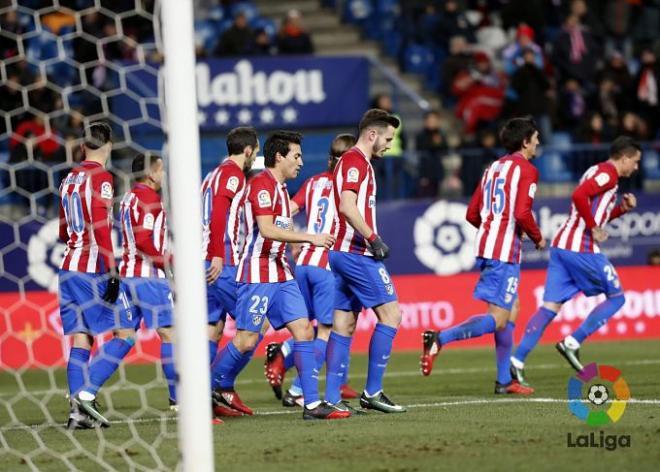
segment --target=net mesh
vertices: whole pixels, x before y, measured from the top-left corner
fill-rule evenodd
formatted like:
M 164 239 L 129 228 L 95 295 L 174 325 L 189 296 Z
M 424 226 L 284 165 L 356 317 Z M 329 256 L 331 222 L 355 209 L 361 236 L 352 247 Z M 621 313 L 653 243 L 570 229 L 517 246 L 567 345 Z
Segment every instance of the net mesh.
M 107 418 L 112 422 L 110 429 L 66 430 L 69 407 L 66 369 L 71 339 L 62 335 L 58 297 L 58 269 L 65 245 L 58 240 L 59 183 L 82 158 L 80 131 L 91 122 L 102 119 L 113 127 L 113 149 L 108 168 L 114 179 L 114 215 L 124 192 L 130 187 L 130 162 L 137 153 L 161 149 L 162 141 L 158 94 L 140 93 L 141 82 L 134 77 L 151 76 L 156 83 L 161 55 L 158 37 L 158 4 L 148 0 L 89 0 L 15 1 L 0 0 L 0 102 L 0 470 L 170 470 L 178 465 L 175 413 L 169 411 L 167 384 L 161 372 L 158 335 L 153 331 L 141 329 L 135 346 L 109 382 L 102 387 L 97 397 Z M 117 220 L 112 236 L 116 257 L 122 252 Z M 95 349 L 110 339 L 111 334 L 96 336 Z

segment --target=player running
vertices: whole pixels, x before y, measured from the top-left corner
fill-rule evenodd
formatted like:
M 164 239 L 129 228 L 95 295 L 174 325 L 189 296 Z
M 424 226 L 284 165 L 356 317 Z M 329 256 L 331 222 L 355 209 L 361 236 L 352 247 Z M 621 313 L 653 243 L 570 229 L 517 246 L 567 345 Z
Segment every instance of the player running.
M 335 276 L 335 308 L 332 331 L 329 338 L 326 357 L 327 365 L 326 402 L 338 411 L 350 413 L 349 406 L 341 402 L 340 388 L 344 380 L 350 354 L 350 347 L 358 315 L 364 307 L 374 309 L 378 320 L 370 342 L 367 382 L 359 402 L 363 408 L 376 410 L 386 413 L 397 413 L 407 411 L 404 407 L 391 401 L 383 392 L 383 377 L 391 354 L 392 344 L 401 320 L 401 314 L 395 289 L 388 272 L 382 261 L 389 255 L 389 249 L 377 233 L 376 216 L 376 181 L 371 161 L 380 159 L 390 148 L 395 131 L 400 125 L 399 119 L 381 109 L 371 109 L 364 114 L 359 124 L 359 134 L 357 144 L 341 157 L 333 173 L 333 198 L 336 211 L 333 229 L 336 241 L 329 255 L 330 266 Z
M 423 332 L 423 352 L 420 362 L 423 375 L 428 376 L 432 372 L 433 363 L 441 348 L 451 342 L 476 337 L 495 332 L 497 371 L 495 394 L 531 394 L 534 390 L 511 378 L 510 361 L 514 324 L 519 310 L 517 291 L 520 276 L 521 238 L 524 231 L 535 244 L 537 249 L 544 249 L 545 242 L 532 214 L 532 207 L 538 180 L 538 170 L 529 162 L 535 157 L 539 134 L 535 122 L 530 118 L 513 118 L 505 124 L 500 134 L 501 143 L 509 154 L 495 161 L 485 172 L 470 202 L 466 217 L 469 222 L 478 229 L 476 241 L 477 265 L 482 273 L 474 291 L 474 298 L 487 302 L 488 308 L 485 314 L 475 315 L 461 324 L 441 332 L 427 331 Z
M 346 413 L 330 408 L 319 400 L 313 329 L 308 317 L 303 297 L 293 275 L 286 258 L 286 242 L 308 242 L 316 246 L 329 248 L 334 242 L 334 237 L 328 234 L 315 234 L 294 232 L 291 217 L 291 206 L 285 181 L 297 177 L 302 164 L 301 135 L 293 132 L 277 131 L 270 135 L 264 146 L 265 170 L 250 181 L 247 186 L 244 208 L 247 234 L 238 269 L 238 280 L 244 283 L 239 288 L 236 309 L 237 334 L 218 355 L 214 367 L 214 376 L 221 379 L 235 371 L 247 352 L 254 350 L 266 317 L 276 330 L 286 326 L 294 338 L 294 359 L 300 377 L 305 403 L 303 410 L 303 419 L 333 419 L 347 417 Z
M 161 340 L 160 352 L 162 369 L 168 384 L 170 410 L 176 411 L 176 375 L 173 357 L 173 327 L 172 294 L 169 282 L 165 272 L 171 264 L 171 257 L 168 248 L 167 216 L 159 193 L 165 176 L 164 163 L 160 156 L 139 154 L 132 161 L 132 174 L 135 182 L 132 188 L 124 196 L 121 202 L 120 214 L 123 242 L 123 253 L 119 269 L 132 313 L 136 330 L 143 318 L 147 329 L 155 329 Z
M 236 299 L 239 285 L 236 276 L 241 246 L 240 228 L 242 215 L 242 207 L 246 181 L 244 173 L 250 170 L 259 150 L 259 145 L 256 130 L 250 127 L 236 127 L 229 132 L 226 139 L 228 158 L 206 176 L 202 184 L 203 212 L 203 244 L 206 265 L 209 349 L 212 374 L 212 388 L 216 390 L 214 412 L 220 416 L 239 416 L 243 414 L 252 415 L 253 411 L 242 402 L 234 387 L 236 377 L 248 363 L 254 353 L 254 349 L 244 353 L 235 370 L 221 378 L 216 370 L 217 346 L 224 328 L 227 313 L 235 318 Z
M 96 399 L 97 391 L 112 375 L 135 342 L 135 333 L 126 295 L 121 289 L 111 239 L 111 221 L 114 190 L 112 176 L 105 168 L 112 148 L 110 125 L 102 122 L 94 122 L 85 129 L 81 147 L 85 159 L 65 177 L 60 185 L 59 238 L 67 244 L 58 275 L 59 281 L 60 313 L 64 335 L 72 335 L 72 345 L 67 366 L 67 377 L 71 406 L 67 428 L 72 429 L 85 429 L 97 426 L 109 427 L 110 423 L 100 412 Z M 115 337 L 100 347 L 93 361 L 88 365 L 94 336 L 112 330 Z M 115 303 L 119 296 L 121 305 Z
M 583 367 L 579 358 L 579 349 L 584 340 L 607 322 L 625 303 L 624 293 L 615 269 L 606 256 L 600 252 L 599 244 L 607 239 L 608 235 L 602 226 L 636 207 L 636 197 L 629 193 L 624 194 L 621 203 L 616 207 L 618 181 L 620 177 L 629 177 L 637 170 L 641 156 L 641 146 L 630 137 L 620 136 L 611 144 L 608 160 L 589 168 L 583 175 L 578 186 L 573 193 L 570 214 L 555 236 L 551 246 L 544 293 L 543 304 L 529 320 L 523 337 L 515 353 L 511 358 L 511 369 L 513 374 L 521 383 L 525 382 L 524 363 L 528 355 L 538 342 L 547 326 L 557 314 L 565 302 L 581 291 L 588 297 L 603 294 L 607 299 L 594 308 L 578 329 L 556 344 L 557 350 L 575 370 L 580 371 Z
M 329 251 L 323 247 L 317 247 L 305 242 L 299 249 L 296 258 L 295 278 L 303 295 L 310 318 L 317 321 L 316 335 L 314 343 L 318 372 L 325 362 L 327 343 L 332 327 L 335 285 L 334 276 L 330 270 L 328 255 Z M 329 233 L 334 219 L 334 204 L 332 200 L 332 174 L 338 159 L 356 143 L 355 137 L 349 134 L 341 134 L 336 136 L 331 144 L 327 170 L 306 180 L 291 202 L 291 214 L 296 215 L 301 209 L 306 211 L 308 233 Z M 294 340 L 290 338 L 282 344 L 272 343 L 268 345 L 266 351 L 265 374 L 277 398 L 282 400 L 284 406 L 292 407 L 304 403 L 299 376 L 295 377 L 290 388 L 286 391 L 283 398 L 281 387 L 285 372 L 294 365 L 293 346 Z M 345 378 L 341 387 L 342 399 L 356 398 L 358 394 L 348 386 Z

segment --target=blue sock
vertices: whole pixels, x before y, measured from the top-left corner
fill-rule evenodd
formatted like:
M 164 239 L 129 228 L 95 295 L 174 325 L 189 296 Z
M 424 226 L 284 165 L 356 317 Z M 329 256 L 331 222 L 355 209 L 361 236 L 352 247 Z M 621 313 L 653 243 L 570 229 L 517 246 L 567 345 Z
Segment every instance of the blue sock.
M 210 364 L 213 364 L 217 355 L 218 347 L 218 342 L 216 341 L 209 340 L 208 342 L 209 354 Z
M 113 375 L 122 360 L 128 353 L 136 341 L 131 338 L 123 339 L 115 337 L 102 346 L 91 363 L 89 369 L 89 384 L 84 390 L 95 395 L 103 384 Z
M 608 299 L 607 299 L 593 309 L 592 311 L 572 336 L 581 344 L 585 339 L 596 331 L 608 321 L 625 303 L 625 298 L 622 294 Z
M 243 358 L 243 354 L 236 348 L 233 342 L 229 342 L 218 354 L 211 367 L 212 377 L 212 388 L 227 388 L 222 384 L 226 384 L 225 379 L 233 374 L 232 373 L 241 362 Z M 232 383 L 228 386 L 231 387 Z
M 70 351 L 70 355 L 67 367 L 67 378 L 70 396 L 73 396 L 81 390 L 87 381 L 88 367 L 88 363 L 90 355 L 90 351 L 83 348 L 72 347 Z
M 383 387 L 383 378 L 391 353 L 393 340 L 397 332 L 397 329 L 380 323 L 377 323 L 370 341 L 368 371 L 367 380 L 365 390 L 368 395 L 371 396 L 381 391 Z
M 160 350 L 162 369 L 168 385 L 169 398 L 176 401 L 176 389 L 177 375 L 176 373 L 173 355 L 173 344 L 162 342 Z
M 347 359 L 346 366 L 344 370 L 344 372 L 342 380 L 342 385 L 344 385 L 348 384 L 348 377 L 350 366 L 350 355 Z
M 289 338 L 283 343 L 281 347 L 284 358 L 284 366 L 287 371 L 293 367 L 294 367 L 294 358 L 293 354 L 294 348 L 294 342 L 293 338 Z
M 235 366 L 233 370 L 226 376 L 221 379 L 219 383 L 221 388 L 233 388 L 237 377 L 248 364 L 256 351 L 260 343 L 263 339 L 263 335 L 259 333 L 259 337 L 255 346 L 254 349 L 243 354 L 242 353 L 241 359 Z
M 496 324 L 494 317 L 488 313 L 484 315 L 477 315 L 473 316 L 464 322 L 447 330 L 441 332 L 439 335 L 440 344 L 443 346 L 451 342 L 458 340 L 462 340 L 481 336 L 485 334 L 494 332 Z
M 496 347 L 497 378 L 497 382 L 504 385 L 508 385 L 512 380 L 510 372 L 510 359 L 513 342 L 513 337 L 514 323 L 509 320 L 503 329 L 495 331 L 494 335 Z
M 329 403 L 334 404 L 339 403 L 341 399 L 340 389 L 350 354 L 350 350 L 352 337 L 343 336 L 333 331 L 331 332 L 327 346 L 326 360 L 327 364 L 325 400 Z
M 524 335 L 514 355 L 517 360 L 524 362 L 526 358 L 536 345 L 540 339 L 544 331 L 548 325 L 557 314 L 554 312 L 542 306 L 541 306 L 533 316 L 529 320 L 525 329 Z
M 314 341 L 294 341 L 294 355 L 295 363 L 301 382 L 305 404 L 308 405 L 319 401 L 318 382 L 318 372 L 316 369 L 316 363 L 314 345 Z
M 316 367 L 318 372 L 320 372 L 322 368 L 325 361 L 327 346 L 327 341 L 317 338 L 314 341 L 314 346 L 316 362 Z M 290 389 L 293 393 L 299 393 L 302 389 L 301 381 L 299 376 L 296 376 L 292 382 Z

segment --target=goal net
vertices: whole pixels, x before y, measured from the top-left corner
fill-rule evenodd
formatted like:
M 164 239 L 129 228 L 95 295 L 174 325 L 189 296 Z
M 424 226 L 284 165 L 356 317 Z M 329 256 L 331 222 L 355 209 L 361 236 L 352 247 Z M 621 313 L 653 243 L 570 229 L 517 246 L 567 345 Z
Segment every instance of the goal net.
M 101 411 L 111 427 L 74 430 L 66 427 L 71 412 L 66 368 L 71 351 L 71 337 L 63 335 L 58 292 L 58 270 L 66 246 L 59 238 L 60 181 L 83 160 L 83 132 L 92 122 L 105 121 L 112 128 L 112 152 L 106 168 L 112 175 L 112 244 L 116 259 L 122 255 L 121 224 L 118 213 L 123 194 L 132 188 L 131 166 L 136 154 L 159 155 L 166 146 L 161 119 L 162 91 L 154 90 L 143 80 L 157 85 L 163 56 L 160 21 L 160 6 L 156 0 L 0 0 L 0 331 L 0 470 L 171 470 L 182 465 L 177 433 L 177 412 L 170 410 L 170 395 L 161 364 L 161 340 L 155 330 L 140 326 L 133 346 L 109 380 L 95 394 Z M 95 336 L 89 366 L 113 338 L 112 330 Z M 171 208 L 166 180 L 161 193 L 165 210 Z M 94 306 L 105 292 L 98 288 L 88 302 Z M 70 224 L 84 220 L 74 204 Z M 91 382 L 87 371 L 84 382 Z

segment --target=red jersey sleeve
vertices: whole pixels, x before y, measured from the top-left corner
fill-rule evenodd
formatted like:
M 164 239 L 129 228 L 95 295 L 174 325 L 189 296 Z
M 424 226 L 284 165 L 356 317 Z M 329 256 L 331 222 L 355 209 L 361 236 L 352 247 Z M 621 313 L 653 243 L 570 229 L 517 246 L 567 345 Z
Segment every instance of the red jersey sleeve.
M 481 211 L 483 195 L 483 186 L 486 173 L 485 173 L 481 180 L 478 186 L 477 186 L 469 203 L 466 214 L 466 220 L 472 225 L 476 228 L 479 228 L 481 224 Z
M 274 215 L 273 205 L 275 194 L 275 186 L 265 179 L 259 178 L 255 178 L 251 183 L 248 198 L 248 204 L 251 205 L 252 212 L 255 216 Z
M 91 210 L 92 230 L 102 258 L 106 270 L 114 269 L 116 265 L 114 255 L 111 237 L 111 210 L 114 193 L 112 178 L 107 171 L 91 174 L 92 188 L 92 206 Z
M 312 179 L 311 177 L 304 182 L 302 186 L 294 196 L 292 199 L 297 205 L 300 211 L 304 210 L 306 203 L 306 199 Z
M 572 197 L 572 201 L 575 206 L 577 211 L 581 218 L 585 221 L 586 227 L 590 230 L 597 225 L 591 211 L 590 201 L 593 197 L 602 193 L 614 187 L 618 181 L 618 176 L 615 171 L 611 166 L 607 166 L 600 169 L 592 176 L 581 183 L 574 191 Z
M 542 235 L 532 213 L 532 207 L 537 187 L 538 177 L 538 170 L 532 165 L 528 163 L 520 166 L 520 174 L 514 212 L 514 217 L 518 225 L 530 238 L 535 243 L 539 243 L 542 239 Z
M 342 186 L 342 191 L 350 190 L 358 193 L 362 182 L 367 178 L 368 172 L 368 165 L 365 160 L 356 155 L 345 155 L 344 159 L 346 159 L 341 168 L 341 175 L 343 183 Z
M 136 247 L 141 253 L 149 257 L 150 259 L 157 268 L 164 269 L 165 265 L 165 257 L 156 248 L 153 241 L 154 223 L 162 210 L 160 201 L 149 201 L 139 200 L 137 206 L 137 214 L 133 213 L 131 214 Z
M 623 208 L 622 204 L 620 204 L 614 208 L 610 214 L 608 221 L 608 222 L 620 217 L 621 216 L 626 212 Z
M 234 171 L 230 168 L 225 168 L 221 173 L 215 187 L 213 189 L 213 197 L 210 227 L 210 239 L 207 251 L 207 257 L 211 258 L 216 257 L 225 257 L 225 250 L 224 239 L 227 221 L 227 216 L 231 203 L 232 199 L 236 197 L 237 192 L 245 185 L 245 179 L 242 173 L 237 169 Z

